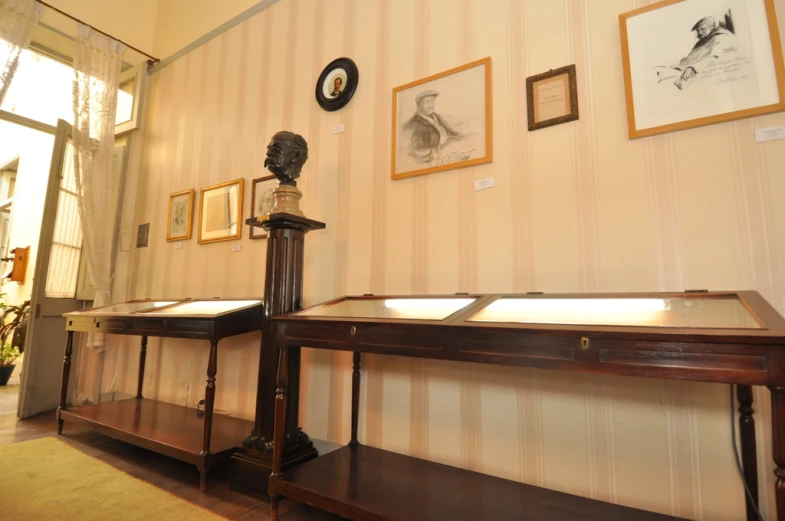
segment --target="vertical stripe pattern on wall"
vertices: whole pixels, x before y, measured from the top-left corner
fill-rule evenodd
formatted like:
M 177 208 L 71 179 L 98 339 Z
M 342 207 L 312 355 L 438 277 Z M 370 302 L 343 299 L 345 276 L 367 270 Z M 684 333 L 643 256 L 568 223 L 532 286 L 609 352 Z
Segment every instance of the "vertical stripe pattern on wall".
M 412 257 L 412 294 L 424 294 L 428 293 L 428 204 L 428 176 L 420 176 L 408 180 L 412 184 L 413 196 L 413 206 L 412 233 L 413 240 Z M 427 361 L 413 357 L 410 361 L 411 367 L 410 414 L 409 451 L 412 456 L 428 458 L 428 382 Z M 412 62 L 414 66 L 414 79 L 421 78 L 429 75 L 430 23 L 431 8 L 430 0 L 415 3 L 414 56 Z
M 309 161 L 304 168 L 299 183 L 304 194 L 314 194 L 316 185 L 314 172 L 318 169 L 313 166 L 316 162 L 314 158 L 318 158 L 319 153 L 321 116 L 322 109 L 315 103 L 311 103 L 308 121 Z M 323 49 L 325 0 L 317 0 L 314 4 L 314 15 L 312 31 L 314 35 L 312 50 L 311 77 L 318 78 L 324 65 Z M 310 382 L 310 368 L 312 364 L 313 351 L 309 349 L 302 349 L 301 360 L 301 396 L 308 397 Z M 310 399 L 305 398 L 300 405 L 300 422 L 307 430 L 309 426 L 308 416 Z M 306 215 L 314 216 L 316 197 L 308 197 L 303 199 L 301 207 Z M 313 283 L 314 270 L 305 270 L 303 284 L 304 288 L 309 288 Z M 305 263 L 309 263 L 309 256 L 306 249 Z
M 655 0 L 564 0 L 560 2 L 510 0 L 281 0 L 151 76 L 137 167 L 128 172 L 123 221 L 132 230 L 150 222 L 150 246 L 119 253 L 117 289 L 129 298 L 259 297 L 263 293 L 266 240 L 249 240 L 246 226 L 241 241 L 197 245 L 196 235 L 177 249 L 165 240 L 169 193 L 194 188 L 198 198 L 199 188 L 240 177 L 245 180 L 244 218 L 250 215 L 251 180 L 266 174 L 263 163 L 270 135 L 284 128 L 301 133 L 309 142 L 309 157 L 298 183 L 306 216 L 327 222 L 327 230 L 307 234 L 303 299 L 308 306 L 345 293 L 566 292 L 679 290 L 688 288 L 755 289 L 784 312 L 785 185 L 780 166 L 785 160 L 785 141 L 756 144 L 753 130 L 785 123 L 783 114 L 630 141 L 627 134 L 617 15 Z M 359 432 L 363 443 L 630 506 L 697 519 L 734 521 L 744 517 L 744 499 L 730 450 L 726 386 L 588 375 L 365 355 Z M 390 180 L 392 87 L 490 55 L 493 61 L 494 163 L 398 181 Z M 302 361 L 300 420 L 309 435 L 344 443 L 349 431 L 350 385 L 348 356 L 305 348 Z M 194 407 L 204 395 L 207 346 L 194 341 L 149 340 L 145 395 Z M 534 132 L 527 131 L 525 77 L 567 64 L 577 64 L 580 120 Z M 222 340 L 219 350 L 216 409 L 249 419 L 254 414 L 259 334 Z M 362 77 L 354 99 L 341 111 L 324 112 L 313 98 L 314 83 L 325 65 L 339 56 L 353 57 Z M 106 397 L 135 395 L 139 339 L 111 338 L 101 390 Z M 773 511 L 770 408 L 766 389 L 756 389 L 761 502 L 766 517 Z M 95 357 L 80 359 L 80 397 L 94 392 L 99 371 Z M 474 192 L 473 180 L 494 176 L 495 188 Z M 774 0 L 778 13 L 785 13 L 785 0 Z M 341 122 L 346 132 L 332 135 L 331 128 Z
M 334 295 L 343 295 L 347 294 L 348 262 L 350 183 L 349 175 L 352 150 L 351 146 L 353 130 L 353 105 L 351 104 L 341 111 L 346 130 L 340 136 L 338 166 L 339 170 L 337 239 L 336 268 L 334 284 Z M 330 400 L 330 412 L 328 428 L 331 440 L 344 443 L 343 434 L 346 425 L 344 411 L 344 403 L 349 403 L 345 398 L 350 399 L 350 393 L 344 393 L 345 383 L 348 383 L 347 372 L 351 371 L 352 353 L 335 350 L 331 367 Z M 356 0 L 344 0 L 343 43 L 344 55 L 350 56 L 355 53 L 355 20 Z
M 390 174 L 388 145 L 390 138 L 388 121 L 390 116 L 391 97 L 389 85 L 390 23 L 390 0 L 379 0 L 376 24 L 378 37 L 376 45 L 376 71 L 373 116 L 375 120 L 372 151 L 374 168 L 373 173 L 371 259 L 371 274 L 370 287 L 373 294 L 385 294 L 385 265 L 386 189 Z M 366 381 L 365 436 L 363 442 L 371 446 L 379 447 L 382 443 L 382 424 L 383 406 L 382 395 L 383 387 L 380 356 L 365 354 L 363 358 L 364 370 L 361 377 Z

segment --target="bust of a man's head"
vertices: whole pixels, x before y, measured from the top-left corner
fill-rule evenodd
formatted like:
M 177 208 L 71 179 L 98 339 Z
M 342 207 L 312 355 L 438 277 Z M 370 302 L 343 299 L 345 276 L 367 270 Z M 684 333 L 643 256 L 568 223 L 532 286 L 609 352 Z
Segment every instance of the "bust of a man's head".
M 280 131 L 273 136 L 267 147 L 267 152 L 264 166 L 279 179 L 279 184 L 296 186 L 295 180 L 299 177 L 303 166 L 306 162 L 308 153 L 307 148 L 307 143 L 303 137 L 297 134 L 287 131 Z

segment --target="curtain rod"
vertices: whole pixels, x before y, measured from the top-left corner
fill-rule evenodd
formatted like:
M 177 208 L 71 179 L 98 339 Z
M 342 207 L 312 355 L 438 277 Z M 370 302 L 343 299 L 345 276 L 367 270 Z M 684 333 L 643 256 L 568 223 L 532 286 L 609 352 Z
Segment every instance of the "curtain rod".
M 145 56 L 151 59 L 147 61 L 151 65 L 161 60 L 123 41 L 118 39 L 99 29 L 55 7 L 41 0 L 36 0 L 41 4 L 73 20 L 87 26 L 103 35 L 118 41 L 127 47 L 144 56 Z

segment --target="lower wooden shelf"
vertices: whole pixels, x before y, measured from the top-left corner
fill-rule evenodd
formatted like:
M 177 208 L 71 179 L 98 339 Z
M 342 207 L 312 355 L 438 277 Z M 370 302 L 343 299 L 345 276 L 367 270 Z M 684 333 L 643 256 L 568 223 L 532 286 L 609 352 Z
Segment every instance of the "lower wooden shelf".
M 278 494 L 354 520 L 371 521 L 669 521 L 683 520 L 678 518 L 598 501 L 477 473 L 365 446 L 347 446 L 282 473 L 279 478 L 271 477 L 270 482 Z
M 209 456 L 201 454 L 204 426 L 203 418 L 195 409 L 149 399 L 141 398 L 72 407 L 59 412 L 59 417 L 67 422 L 87 425 L 93 430 L 123 441 L 196 465 L 209 467 L 218 462 L 227 460 L 253 428 L 253 422 L 220 414 L 214 414 Z

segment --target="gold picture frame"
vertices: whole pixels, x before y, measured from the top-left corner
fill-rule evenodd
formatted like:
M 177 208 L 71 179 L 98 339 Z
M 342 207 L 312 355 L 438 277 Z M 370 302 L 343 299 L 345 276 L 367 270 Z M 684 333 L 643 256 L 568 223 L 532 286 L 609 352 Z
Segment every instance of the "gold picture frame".
M 192 238 L 192 222 L 194 203 L 195 189 L 190 189 L 170 194 L 169 199 L 167 226 L 167 242 L 177 241 L 188 240 Z
M 243 193 L 244 179 L 240 178 L 200 189 L 199 225 L 198 238 L 198 243 L 203 244 L 231 240 L 240 239 L 242 231 Z
M 738 3 L 727 0 L 667 0 L 623 14 L 619 16 L 627 110 L 629 138 L 634 139 L 772 113 L 785 111 L 785 66 L 773 0 L 744 0 Z
M 278 186 L 277 177 L 272 175 L 262 177 L 252 180 L 251 209 L 250 216 L 252 219 L 266 214 L 271 210 L 274 203 L 272 196 L 272 190 Z M 268 237 L 267 231 L 258 226 L 249 226 L 249 239 L 263 239 Z
M 395 180 L 493 162 L 492 117 L 492 62 L 490 56 L 446 71 L 394 88 L 392 95 L 392 155 L 391 178 Z
M 576 66 L 573 64 L 530 77 L 526 79 L 528 118 L 528 130 L 532 131 L 580 119 L 579 114 Z

